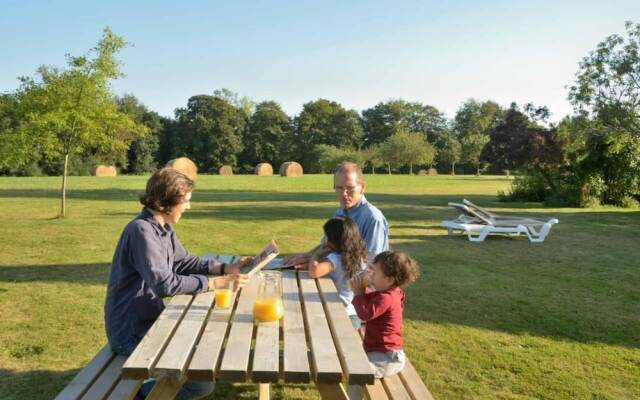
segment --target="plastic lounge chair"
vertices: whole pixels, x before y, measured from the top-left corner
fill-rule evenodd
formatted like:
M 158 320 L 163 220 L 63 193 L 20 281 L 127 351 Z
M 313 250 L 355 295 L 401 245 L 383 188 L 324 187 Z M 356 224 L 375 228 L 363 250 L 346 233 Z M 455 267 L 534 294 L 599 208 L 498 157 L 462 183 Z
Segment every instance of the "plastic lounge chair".
M 461 231 L 467 234 L 470 241 L 479 242 L 483 241 L 490 234 L 497 233 L 511 235 L 518 235 L 523 234 L 527 236 L 531 242 L 536 243 L 543 242 L 550 231 L 553 225 L 559 223 L 558 219 L 554 218 L 540 219 L 528 217 L 506 216 L 492 213 L 464 199 L 463 204 L 450 202 L 448 205 L 455 208 L 461 212 L 460 216 L 454 220 L 446 221 L 442 221 L 442 226 L 448 230 L 449 235 L 453 235 L 453 231 Z

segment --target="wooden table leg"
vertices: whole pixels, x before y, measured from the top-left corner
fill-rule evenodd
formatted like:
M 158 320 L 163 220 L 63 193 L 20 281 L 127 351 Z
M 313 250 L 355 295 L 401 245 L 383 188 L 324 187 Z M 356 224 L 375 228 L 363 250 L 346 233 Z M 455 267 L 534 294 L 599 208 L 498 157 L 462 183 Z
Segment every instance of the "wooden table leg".
M 341 384 L 321 384 L 317 383 L 316 386 L 323 400 L 350 400 L 346 392 Z
M 268 383 L 260 383 L 259 386 L 259 400 L 269 400 L 270 398 L 270 384 Z
M 186 381 L 186 376 L 181 377 L 177 377 L 172 375 L 168 375 L 161 377 L 157 380 L 148 396 L 145 398 L 148 400 L 153 400 L 157 399 L 162 400 L 167 399 L 171 399 L 175 398 L 175 397 Z

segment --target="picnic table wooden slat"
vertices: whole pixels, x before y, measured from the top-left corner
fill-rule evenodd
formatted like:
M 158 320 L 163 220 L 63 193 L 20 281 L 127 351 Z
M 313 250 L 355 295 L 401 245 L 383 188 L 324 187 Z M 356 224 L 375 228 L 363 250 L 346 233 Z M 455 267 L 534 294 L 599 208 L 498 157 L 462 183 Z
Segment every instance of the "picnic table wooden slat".
M 173 374 L 182 375 L 185 371 L 189 360 L 192 354 L 194 346 L 201 333 L 209 311 L 214 301 L 214 292 L 210 291 L 195 295 L 191 304 L 157 363 L 155 367 L 155 374 Z
M 389 397 L 395 400 L 411 400 L 411 396 L 407 392 L 402 382 L 397 374 L 389 376 L 382 379 L 382 383 Z
M 303 298 L 304 304 L 304 313 L 307 331 L 311 348 L 311 356 L 313 368 L 313 372 L 316 383 L 338 383 L 342 381 L 343 377 L 343 373 L 324 310 L 321 299 L 316 286 L 315 280 L 309 277 L 306 271 L 299 273 L 299 283 Z
M 149 378 L 157 360 L 167 344 L 192 300 L 193 295 L 178 295 L 173 297 L 171 301 L 167 306 L 127 360 L 123 368 L 123 377 L 129 379 L 142 379 Z
M 343 368 L 345 374 L 347 375 L 348 383 L 357 385 L 372 384 L 374 380 L 373 372 L 365 352 L 362 346 L 362 342 L 347 313 L 344 304 L 340 298 L 334 283 L 330 278 L 319 278 L 317 281 L 319 290 L 324 302 L 326 315 Z
M 298 282 L 294 271 L 283 271 L 282 276 L 284 312 L 283 323 L 283 338 L 284 342 L 283 355 L 284 381 L 294 383 L 308 383 L 310 380 L 310 369 L 308 355 L 308 351 L 302 311 L 300 302 Z
M 62 392 L 59 393 L 55 400 L 75 400 L 80 398 L 86 391 L 89 387 L 98 377 L 116 355 L 111 350 L 109 344 L 106 344 L 87 365 L 73 379 L 65 388 Z
M 369 385 L 366 385 L 364 391 L 367 398 L 371 400 L 385 400 L 389 399 L 381 381 L 379 379 L 375 379 L 373 384 Z
M 107 400 L 132 400 L 137 393 L 143 382 L 143 380 L 137 380 L 121 379 L 117 384 L 110 394 Z
M 255 278 L 249 280 L 245 287 L 241 290 L 225 349 L 220 369 L 218 373 L 218 378 L 234 381 L 245 381 L 247 378 L 247 374 L 251 343 L 253 332 L 253 306 L 258 290 L 259 280 Z
M 407 358 L 405 366 L 399 374 L 399 376 L 412 400 L 434 400 L 432 395 L 424 383 L 411 363 Z
M 213 381 L 220 358 L 222 346 L 228 329 L 230 316 L 231 316 L 235 301 L 235 293 L 231 301 L 231 306 L 223 309 L 216 306 L 211 311 L 203 332 L 197 345 L 190 363 L 187 370 L 187 374 L 189 379 L 201 381 Z
M 268 322 L 258 322 L 252 368 L 252 381 L 258 383 L 277 382 L 279 377 L 279 338 L 280 328 L 279 321 L 272 321 Z
M 146 398 L 146 400 L 160 400 L 173 399 L 181 389 L 186 380 L 186 376 L 179 377 L 172 375 L 165 375 L 167 376 L 160 377 L 153 387 L 151 391 Z
M 119 379 L 122 366 L 126 362 L 126 357 L 121 355 L 117 355 L 106 368 L 87 392 L 83 395 L 82 400 L 88 400 L 103 399 L 115 386 Z

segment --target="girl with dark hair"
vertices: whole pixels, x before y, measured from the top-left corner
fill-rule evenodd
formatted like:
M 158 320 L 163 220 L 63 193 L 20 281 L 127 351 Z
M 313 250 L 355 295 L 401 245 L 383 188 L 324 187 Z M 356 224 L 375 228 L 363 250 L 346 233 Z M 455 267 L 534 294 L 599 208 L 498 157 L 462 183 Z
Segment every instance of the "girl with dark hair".
M 323 227 L 326 239 L 325 243 L 308 264 L 309 275 L 314 278 L 328 275 L 335 283 L 338 293 L 355 328 L 359 328 L 361 323 L 352 304 L 353 292 L 348 283 L 351 278 L 366 268 L 367 251 L 366 246 L 360 235 L 358 227 L 353 220 L 343 217 L 336 217 L 327 221 Z

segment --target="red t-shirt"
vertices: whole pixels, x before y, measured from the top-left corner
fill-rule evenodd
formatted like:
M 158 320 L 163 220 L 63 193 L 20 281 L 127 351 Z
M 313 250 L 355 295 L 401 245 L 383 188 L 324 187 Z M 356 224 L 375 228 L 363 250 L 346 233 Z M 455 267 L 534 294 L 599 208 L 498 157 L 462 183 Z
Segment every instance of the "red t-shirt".
M 375 351 L 382 352 L 402 349 L 402 318 L 404 303 L 404 293 L 402 289 L 397 286 L 391 289 L 383 291 L 370 291 L 366 289 L 364 294 L 355 296 L 352 302 L 359 318 L 366 322 L 365 331 L 365 337 L 363 341 L 363 345 L 366 352 L 370 352 Z

